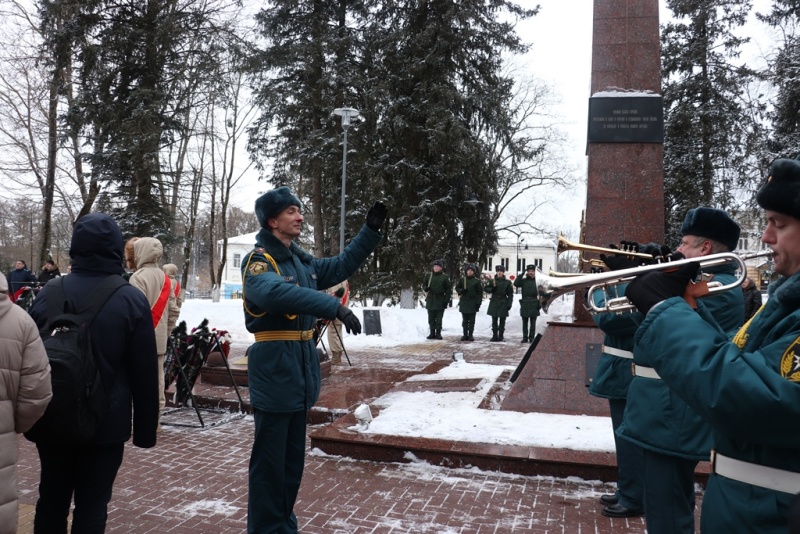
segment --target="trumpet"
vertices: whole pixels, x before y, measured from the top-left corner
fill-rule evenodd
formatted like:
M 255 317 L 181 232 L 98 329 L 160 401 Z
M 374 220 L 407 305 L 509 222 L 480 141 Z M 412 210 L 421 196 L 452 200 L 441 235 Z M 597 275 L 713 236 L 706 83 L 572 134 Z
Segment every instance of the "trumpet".
M 670 271 L 692 262 L 698 262 L 702 268 L 709 268 L 732 263 L 736 264 L 740 273 L 736 281 L 726 285 L 715 282 L 699 282 L 693 285 L 698 286 L 696 290 L 691 292 L 693 297 L 698 298 L 723 292 L 739 287 L 746 276 L 746 266 L 742 257 L 733 253 L 719 253 L 696 258 L 686 259 L 620 270 L 563 277 L 555 277 L 546 275 L 540 271 L 536 276 L 541 309 L 546 312 L 554 299 L 567 293 L 588 288 L 587 300 L 589 301 L 589 308 L 592 313 L 619 313 L 636 310 L 635 306 L 626 297 L 608 298 L 608 289 L 630 282 L 637 277 L 655 271 Z M 605 304 L 602 308 L 595 304 L 593 296 L 596 291 L 604 291 Z M 748 255 L 747 259 L 772 254 L 766 251 L 763 253 Z
M 606 268 L 605 263 L 599 259 L 585 259 L 584 252 L 588 252 L 606 254 L 622 255 L 634 258 L 639 258 L 649 260 L 653 260 L 653 256 L 650 254 L 621 249 L 607 248 L 588 245 L 581 243 L 575 243 L 570 241 L 560 234 L 557 243 L 557 255 L 569 251 L 580 251 L 579 260 L 582 265 L 588 263 L 594 268 Z

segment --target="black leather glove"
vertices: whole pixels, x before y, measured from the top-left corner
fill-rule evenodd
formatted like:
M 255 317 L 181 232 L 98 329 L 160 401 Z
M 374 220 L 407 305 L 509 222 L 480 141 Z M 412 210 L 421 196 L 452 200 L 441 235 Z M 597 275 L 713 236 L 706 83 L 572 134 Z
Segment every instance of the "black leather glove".
M 387 215 L 388 211 L 387 207 L 382 202 L 378 201 L 373 204 L 373 206 L 368 211 L 366 219 L 366 225 L 371 229 L 375 231 L 379 231 Z
M 340 305 L 338 310 L 336 316 L 342 322 L 345 327 L 347 332 L 356 335 L 361 334 L 361 323 L 352 311 L 348 308 L 342 305 Z
M 334 294 L 336 297 L 341 298 L 343 295 L 344 297 L 345 290 L 343 287 L 341 287 L 337 289 Z
M 626 288 L 625 295 L 642 313 L 647 314 L 653 306 L 665 299 L 676 296 L 683 296 L 690 281 L 694 280 L 701 265 L 697 262 L 690 262 L 670 272 L 658 271 L 653 271 L 635 278 Z
M 618 270 L 639 267 L 641 263 L 640 259 L 622 255 L 613 255 L 607 256 L 601 253 L 600 258 L 610 270 Z

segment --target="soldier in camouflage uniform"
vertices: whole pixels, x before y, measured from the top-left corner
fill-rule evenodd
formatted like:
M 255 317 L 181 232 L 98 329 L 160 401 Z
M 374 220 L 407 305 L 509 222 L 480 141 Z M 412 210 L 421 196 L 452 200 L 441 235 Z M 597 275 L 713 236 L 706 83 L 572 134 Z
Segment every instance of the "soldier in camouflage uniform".
M 460 341 L 474 341 L 473 335 L 476 315 L 481 304 L 483 292 L 483 286 L 480 280 L 476 275 L 477 269 L 474 264 L 468 264 L 465 269 L 465 276 L 460 279 L 457 285 L 456 290 L 460 297 L 459 304 L 459 310 L 462 315 L 462 321 L 463 335 Z
M 484 291 L 491 294 L 489 305 L 487 312 L 492 318 L 492 331 L 493 335 L 490 341 L 495 342 L 504 341 L 504 336 L 505 322 L 513 303 L 514 290 L 511 282 L 505 278 L 505 267 L 501 265 L 497 265 L 495 269 L 496 273 L 494 279 L 488 282 L 484 288 Z
M 443 266 L 442 260 L 435 260 L 432 264 L 432 271 L 425 276 L 423 283 L 423 289 L 426 293 L 426 307 L 428 314 L 428 318 L 430 333 L 427 339 L 436 339 L 441 340 L 442 320 L 444 312 L 452 297 L 452 287 L 448 276 L 442 272 Z

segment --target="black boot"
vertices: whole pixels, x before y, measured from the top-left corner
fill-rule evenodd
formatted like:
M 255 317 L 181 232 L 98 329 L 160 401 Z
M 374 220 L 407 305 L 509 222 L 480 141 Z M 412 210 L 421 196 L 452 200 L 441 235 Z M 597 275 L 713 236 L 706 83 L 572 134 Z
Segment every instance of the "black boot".
M 529 341 L 528 338 L 524 337 L 521 341 L 521 343 L 527 343 Z
M 468 341 L 474 341 L 473 332 L 473 330 L 471 329 L 469 329 L 468 334 Z
M 440 328 L 435 330 L 435 339 L 440 340 L 442 340 L 443 339 L 441 335 L 441 330 Z
M 436 339 L 435 334 L 435 329 L 431 328 L 430 329 L 430 335 L 425 338 L 431 340 Z
M 500 329 L 498 335 L 498 341 L 502 342 L 504 341 L 504 337 L 503 336 L 504 330 Z
M 492 329 L 493 334 L 492 337 L 490 340 L 491 342 L 495 342 L 499 341 L 497 334 L 497 330 Z
M 464 327 L 462 337 L 459 339 L 462 341 L 467 341 L 468 339 L 468 330 L 465 328 Z

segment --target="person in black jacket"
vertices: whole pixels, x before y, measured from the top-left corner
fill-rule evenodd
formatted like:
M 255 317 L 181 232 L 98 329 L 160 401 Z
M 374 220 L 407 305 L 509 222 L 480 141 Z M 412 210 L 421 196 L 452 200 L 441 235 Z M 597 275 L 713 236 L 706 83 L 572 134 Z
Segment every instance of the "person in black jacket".
M 34 522 L 34 532 L 67 532 L 67 520 L 73 496 L 75 503 L 71 532 L 104 532 L 107 516 L 107 506 L 111 498 L 113 484 L 122 461 L 125 442 L 130 439 L 133 426 L 133 445 L 146 448 L 155 446 L 159 412 L 158 403 L 157 360 L 155 337 L 149 305 L 143 293 L 126 283 L 116 291 L 103 306 L 91 326 L 92 349 L 104 384 L 111 384 L 109 409 L 99 422 L 94 437 L 85 444 L 69 444 L 55 436 L 30 436 L 36 444 L 41 464 L 39 491 Z M 75 225 L 69 253 L 72 260 L 72 274 L 63 278 L 65 298 L 78 306 L 107 275 L 122 275 L 123 238 L 117 223 L 106 214 L 94 213 L 80 218 Z M 29 313 L 41 331 L 47 325 L 47 296 L 49 286 L 44 286 Z
M 58 267 L 52 259 L 47 259 L 38 277 L 38 281 L 40 285 L 45 285 L 49 281 L 62 275 L 61 274 Z
M 744 298 L 745 316 L 745 321 L 749 320 L 762 306 L 762 296 L 755 283 L 749 278 L 745 278 L 741 286 Z

